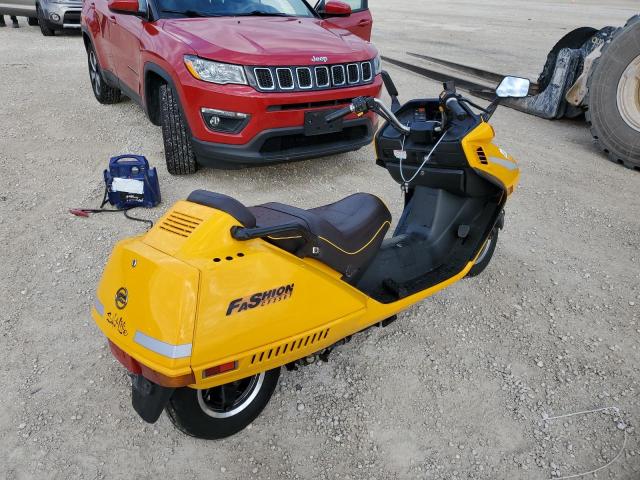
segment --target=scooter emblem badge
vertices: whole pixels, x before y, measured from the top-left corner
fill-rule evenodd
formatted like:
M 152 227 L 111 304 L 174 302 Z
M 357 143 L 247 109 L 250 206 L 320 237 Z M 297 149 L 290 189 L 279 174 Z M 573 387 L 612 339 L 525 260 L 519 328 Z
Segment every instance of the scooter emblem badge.
M 127 304 L 128 300 L 128 292 L 126 288 L 122 287 L 117 290 L 117 291 L 115 295 L 115 304 L 117 308 L 121 310 L 125 308 Z

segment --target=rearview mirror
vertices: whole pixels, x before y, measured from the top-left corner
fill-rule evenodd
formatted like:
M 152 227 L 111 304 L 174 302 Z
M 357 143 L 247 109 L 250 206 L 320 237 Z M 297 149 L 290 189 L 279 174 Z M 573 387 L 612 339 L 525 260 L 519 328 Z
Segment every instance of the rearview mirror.
M 329 0 L 325 2 L 324 7 L 321 13 L 323 17 L 347 17 L 351 15 L 352 11 L 350 5 L 344 2 L 335 0 Z
M 496 95 L 501 98 L 522 98 L 528 95 L 531 81 L 528 79 L 517 77 L 507 76 L 502 81 L 496 90 Z
M 138 0 L 108 0 L 108 8 L 113 11 L 116 12 L 132 14 L 140 14 L 140 5 Z

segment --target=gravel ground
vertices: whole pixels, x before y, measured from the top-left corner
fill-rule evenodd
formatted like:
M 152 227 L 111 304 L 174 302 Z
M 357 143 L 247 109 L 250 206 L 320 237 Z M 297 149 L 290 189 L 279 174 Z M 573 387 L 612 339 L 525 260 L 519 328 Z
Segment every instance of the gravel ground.
M 522 182 L 507 209 L 507 224 L 492 264 L 481 277 L 461 282 L 403 313 L 399 321 L 384 329 L 370 330 L 339 349 L 327 363 L 284 374 L 270 405 L 249 429 L 223 442 L 199 441 L 179 433 L 164 415 L 155 426 L 142 423 L 131 408 L 129 378 L 112 357 L 89 315 L 96 284 L 109 251 L 118 239 L 141 232 L 142 226 L 116 215 L 97 215 L 85 220 L 68 215 L 66 208 L 97 206 L 102 193 L 101 172 L 110 156 L 125 152 L 143 153 L 159 168 L 164 206 L 146 213 L 152 219 L 197 187 L 234 195 L 247 204 L 276 200 L 311 208 L 360 190 L 381 195 L 397 219 L 402 205 L 399 187 L 373 161 L 372 148 L 319 160 L 241 171 L 204 170 L 190 177 L 169 177 L 163 164 L 161 134 L 130 101 L 113 106 L 98 106 L 90 90 L 82 43 L 76 34 L 44 38 L 21 19 L 24 29 L 0 29 L 0 244 L 1 248 L 0 345 L 6 366 L 0 370 L 0 383 L 6 395 L 0 414 L 0 478 L 46 478 L 385 479 L 541 479 L 589 471 L 613 459 L 626 441 L 623 454 L 596 478 L 640 479 L 640 444 L 636 430 L 640 411 L 640 174 L 610 163 L 596 151 L 582 122 L 549 122 L 501 108 L 493 120 L 501 144 L 522 162 Z M 635 1 L 554 1 L 426 2 L 370 0 L 376 20 L 374 39 L 384 54 L 402 57 L 407 50 L 452 58 L 501 71 L 535 77 L 553 43 L 569 29 L 581 25 L 621 25 L 637 6 Z M 440 93 L 438 85 L 390 67 L 403 99 Z M 611 406 L 620 409 L 545 421 L 547 417 Z

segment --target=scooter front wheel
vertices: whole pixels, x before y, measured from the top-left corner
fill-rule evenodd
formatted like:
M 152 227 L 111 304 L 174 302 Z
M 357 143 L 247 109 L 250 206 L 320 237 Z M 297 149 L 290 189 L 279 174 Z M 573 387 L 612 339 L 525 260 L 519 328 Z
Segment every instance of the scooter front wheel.
M 490 235 L 477 258 L 474 265 L 467 274 L 467 277 L 474 277 L 482 273 L 489 264 L 492 258 L 496 248 L 498 240 L 499 229 L 495 228 Z
M 185 433 L 192 436 L 205 439 L 220 439 L 233 435 L 248 426 L 262 411 L 269 401 L 275 389 L 280 373 L 280 367 L 254 376 L 209 389 L 199 390 L 186 387 L 177 389 L 172 396 L 166 409 L 170 419 L 176 427 Z

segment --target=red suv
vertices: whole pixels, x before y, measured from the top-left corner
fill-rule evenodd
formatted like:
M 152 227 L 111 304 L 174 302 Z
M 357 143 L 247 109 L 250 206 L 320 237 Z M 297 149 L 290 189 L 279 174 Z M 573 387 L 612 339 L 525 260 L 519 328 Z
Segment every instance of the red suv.
M 117 103 L 123 94 L 140 104 L 154 124 L 162 126 L 167 166 L 170 173 L 183 174 L 195 172 L 199 164 L 228 168 L 317 157 L 359 149 L 372 140 L 377 121 L 373 114 L 327 123 L 324 118 L 330 111 L 343 107 L 357 96 L 379 96 L 382 84 L 379 54 L 370 41 L 372 21 L 366 0 L 351 0 L 347 3 L 331 0 L 322 0 L 313 8 L 304 0 L 85 0 L 81 20 L 93 91 L 100 104 Z

